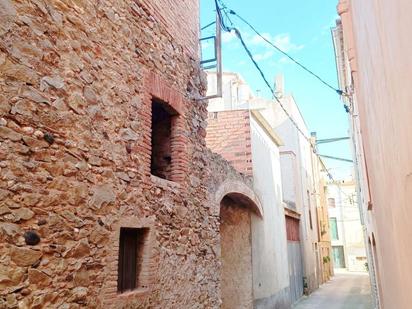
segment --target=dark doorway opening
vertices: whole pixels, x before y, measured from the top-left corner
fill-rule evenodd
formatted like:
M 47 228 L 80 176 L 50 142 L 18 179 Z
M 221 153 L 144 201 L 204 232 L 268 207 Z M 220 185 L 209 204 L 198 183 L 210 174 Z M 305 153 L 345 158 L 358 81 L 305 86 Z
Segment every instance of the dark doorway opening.
M 134 290 L 140 286 L 139 277 L 142 269 L 143 259 L 143 255 L 149 232 L 149 228 L 121 228 L 120 231 L 118 269 L 118 285 L 117 289 L 119 293 Z

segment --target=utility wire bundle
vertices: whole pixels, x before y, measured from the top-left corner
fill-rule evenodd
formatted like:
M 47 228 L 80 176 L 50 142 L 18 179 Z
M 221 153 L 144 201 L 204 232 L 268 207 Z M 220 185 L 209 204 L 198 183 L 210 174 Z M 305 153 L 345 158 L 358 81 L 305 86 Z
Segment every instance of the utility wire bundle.
M 239 29 L 236 28 L 230 18 L 229 14 L 233 15 L 237 17 L 251 28 L 256 34 L 273 47 L 286 56 L 296 64 L 315 77 L 328 87 L 340 95 L 348 95 L 340 89 L 337 89 L 329 84 L 316 74 L 284 51 L 271 42 L 257 31 L 251 24 L 232 10 L 228 9 L 221 0 L 215 0 L 216 11 L 219 17 L 222 30 L 226 32 L 234 32 L 240 41 L 248 56 L 260 74 L 264 82 L 270 91 L 273 97 L 279 104 L 282 109 L 297 130 L 309 144 L 315 154 L 317 154 L 316 148 L 313 146 L 312 142 L 301 129 L 286 109 L 280 99 L 276 96 L 275 91 L 268 81 L 262 70 L 254 59 L 250 50 L 244 40 Z M 319 156 L 319 161 L 320 161 L 329 178 L 334 182 L 336 182 L 330 172 L 329 172 L 321 158 Z M 231 26 L 227 26 L 223 17 L 223 13 Z M 209 24 L 202 29 L 204 29 L 212 24 Z

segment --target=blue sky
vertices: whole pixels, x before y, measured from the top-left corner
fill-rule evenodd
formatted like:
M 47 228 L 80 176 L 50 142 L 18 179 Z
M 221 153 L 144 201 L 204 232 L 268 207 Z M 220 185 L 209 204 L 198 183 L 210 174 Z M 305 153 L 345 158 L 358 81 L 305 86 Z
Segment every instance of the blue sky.
M 337 88 L 337 78 L 332 38 L 330 30 L 338 16 L 336 12 L 336 1 L 330 0 L 257 0 L 253 1 L 241 0 L 224 0 L 225 5 L 247 20 L 262 34 L 282 49 L 298 60 Z M 348 123 L 347 116 L 338 95 L 290 61 L 277 51 L 256 37 L 252 31 L 235 16 L 230 17 L 241 33 L 269 81 L 273 83 L 275 75 L 280 74 L 284 75 L 286 93 L 292 93 L 304 117 L 310 131 L 316 131 L 319 139 L 348 136 Z M 254 91 L 259 90 L 260 95 L 267 98 L 271 97 L 259 74 L 244 51 L 236 37 L 232 34 L 224 33 L 222 40 L 222 49 L 223 67 L 225 71 L 231 71 L 240 73 Z M 351 152 L 348 140 L 320 146 L 319 153 L 351 159 Z M 335 178 L 341 178 L 351 173 L 350 164 L 339 161 L 325 159 L 326 164 Z M 201 26 L 206 25 L 215 19 L 214 0 L 201 0 Z M 211 27 L 202 32 L 203 37 L 213 33 L 215 27 Z

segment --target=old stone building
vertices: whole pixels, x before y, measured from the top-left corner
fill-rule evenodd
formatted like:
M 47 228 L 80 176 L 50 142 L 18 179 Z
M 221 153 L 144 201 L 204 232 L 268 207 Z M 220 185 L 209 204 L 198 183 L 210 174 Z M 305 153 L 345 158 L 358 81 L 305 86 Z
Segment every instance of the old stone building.
M 241 109 L 229 110 L 220 110 L 219 102 L 211 100 L 209 106 L 210 113 L 208 122 L 206 142 L 210 149 L 220 154 L 232 164 L 239 171 L 252 177 L 253 185 L 262 209 L 262 215 L 257 215 L 247 209 L 231 207 L 231 212 L 221 213 L 221 226 L 225 227 L 230 220 L 231 232 L 229 236 L 221 227 L 222 279 L 232 284 L 223 284 L 221 289 L 223 308 L 251 308 L 252 306 L 242 307 L 242 303 L 252 303 L 255 309 L 277 308 L 282 309 L 290 308 L 292 301 L 289 280 L 289 272 L 287 244 L 287 235 L 285 225 L 285 215 L 282 200 L 282 193 L 280 158 L 279 148 L 283 143 L 262 115 L 259 110 Z M 252 271 L 243 271 L 241 276 L 237 275 L 237 281 L 233 280 L 239 267 L 243 270 L 249 269 Z M 239 248 L 244 249 L 240 257 Z M 237 295 L 248 295 L 242 298 Z M 235 248 L 231 243 L 237 243 Z
M 0 308 L 216 308 L 220 306 L 220 205 L 241 205 L 261 215 L 260 205 L 251 187 L 250 181 L 230 167 L 221 157 L 208 151 L 205 144 L 207 101 L 199 99 L 204 95 L 206 83 L 199 66 L 198 51 L 198 1 L 158 0 L 112 1 L 62 0 L 47 1 L 37 0 L 18 1 L 0 0 Z
M 327 225 L 329 221 L 326 203 L 323 169 L 323 163 L 314 149 L 316 142 L 309 134 L 305 121 L 292 95 L 284 93 L 283 78 L 278 76 L 276 80 L 276 91 L 283 105 L 293 117 L 295 125 L 284 113 L 278 103 L 255 95 L 242 77 L 237 73 L 223 71 L 222 80 L 223 94 L 221 98 L 211 99 L 208 106 L 209 116 L 206 141 L 209 148 L 220 154 L 232 164 L 240 172 L 252 176 L 254 187 L 261 201 L 264 214 L 263 220 L 258 220 L 252 215 L 251 234 L 251 242 L 252 252 L 259 252 L 252 259 L 254 284 L 253 295 L 255 308 L 289 308 L 305 294 L 311 293 L 329 279 L 333 269 L 330 260 L 331 248 Z M 208 72 L 209 93 L 215 93 L 215 73 Z M 296 128 L 295 123 L 300 128 L 301 132 Z

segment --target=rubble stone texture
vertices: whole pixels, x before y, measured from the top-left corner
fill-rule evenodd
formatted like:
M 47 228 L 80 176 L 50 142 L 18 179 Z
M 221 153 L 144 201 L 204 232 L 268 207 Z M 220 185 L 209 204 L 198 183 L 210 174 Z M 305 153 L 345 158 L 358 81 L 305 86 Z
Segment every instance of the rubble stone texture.
M 0 308 L 218 308 L 220 304 L 219 247 L 219 201 L 215 201 L 215 194 L 222 182 L 232 179 L 251 185 L 250 181 L 238 173 L 219 156 L 211 153 L 205 146 L 207 102 L 199 99 L 205 92 L 205 77 L 199 68 L 198 49 L 198 1 L 162 0 L 150 1 L 28 0 L 18 1 L 0 0 Z M 172 182 L 150 176 L 150 139 L 151 99 L 153 95 L 175 106 L 179 114 L 175 132 L 177 137 L 172 143 Z M 118 234 L 121 226 L 132 227 L 149 227 L 151 232 L 144 257 L 142 276 L 147 288 L 129 293 L 117 294 Z M 24 236 L 27 231 L 35 232 L 41 240 L 36 244 L 27 244 Z

